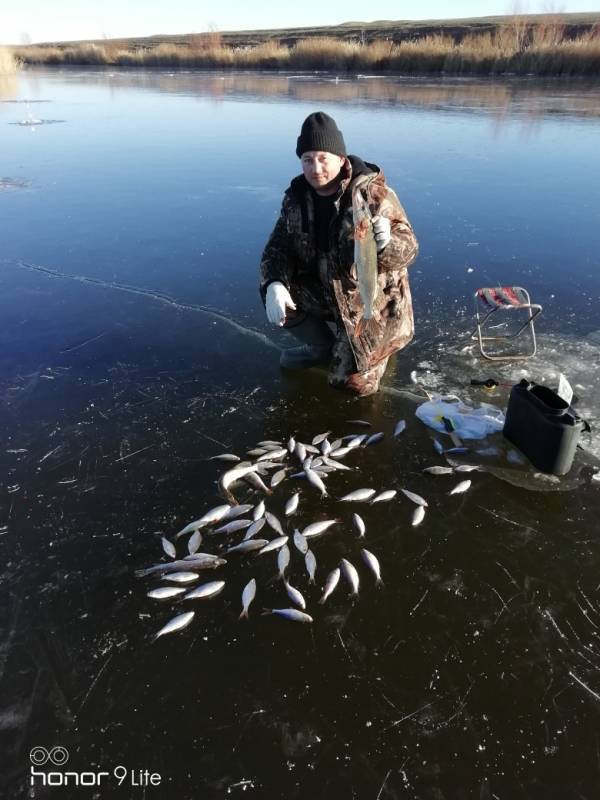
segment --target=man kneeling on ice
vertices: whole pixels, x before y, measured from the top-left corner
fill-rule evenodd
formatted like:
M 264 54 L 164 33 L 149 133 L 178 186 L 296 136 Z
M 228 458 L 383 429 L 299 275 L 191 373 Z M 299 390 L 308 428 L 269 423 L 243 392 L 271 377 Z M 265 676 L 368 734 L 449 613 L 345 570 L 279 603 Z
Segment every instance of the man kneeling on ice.
M 301 160 L 303 174 L 293 179 L 284 196 L 281 212 L 262 255 L 260 292 L 271 324 L 282 326 L 304 344 L 282 351 L 280 365 L 290 369 L 304 368 L 323 362 L 329 362 L 329 385 L 360 395 L 368 395 L 377 391 L 390 355 L 405 346 L 414 336 L 414 323 L 407 269 L 418 253 L 416 237 L 395 192 L 386 185 L 383 173 L 377 166 L 347 153 L 343 137 L 334 120 L 322 111 L 306 117 L 297 142 L 296 153 Z

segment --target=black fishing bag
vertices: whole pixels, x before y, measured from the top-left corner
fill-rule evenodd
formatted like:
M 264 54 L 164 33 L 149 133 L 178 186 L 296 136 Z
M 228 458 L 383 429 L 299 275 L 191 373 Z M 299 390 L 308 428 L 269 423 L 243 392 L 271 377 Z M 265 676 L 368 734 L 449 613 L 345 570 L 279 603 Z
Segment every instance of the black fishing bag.
M 504 436 L 524 454 L 539 471 L 556 475 L 565 475 L 570 470 L 581 432 L 587 428 L 587 423 L 580 419 L 569 404 L 550 388 L 523 380 L 511 389 L 503 432 Z

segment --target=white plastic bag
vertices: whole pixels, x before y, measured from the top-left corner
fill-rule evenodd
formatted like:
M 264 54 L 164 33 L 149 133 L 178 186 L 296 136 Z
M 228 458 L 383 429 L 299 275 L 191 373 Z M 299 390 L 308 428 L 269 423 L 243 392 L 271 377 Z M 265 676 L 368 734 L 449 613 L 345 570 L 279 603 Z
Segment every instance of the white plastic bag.
M 450 419 L 454 426 L 454 433 L 462 439 L 482 439 L 489 434 L 503 431 L 505 416 L 501 409 L 483 402 L 477 409 L 463 403 L 456 395 L 434 395 L 432 399 L 418 406 L 416 410 L 416 415 L 422 422 L 439 432 L 448 432 L 443 422 L 442 417 Z

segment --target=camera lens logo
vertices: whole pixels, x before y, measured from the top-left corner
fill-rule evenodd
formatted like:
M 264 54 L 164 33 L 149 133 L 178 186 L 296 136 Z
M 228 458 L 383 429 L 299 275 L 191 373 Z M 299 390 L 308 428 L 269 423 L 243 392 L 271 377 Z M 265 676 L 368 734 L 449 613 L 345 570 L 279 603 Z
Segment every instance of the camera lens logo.
M 49 750 L 42 746 L 35 746 L 30 752 L 30 760 L 33 765 L 38 767 L 44 765 L 49 762 L 53 765 L 60 767 L 67 763 L 69 756 L 68 750 L 61 746 L 55 746 Z

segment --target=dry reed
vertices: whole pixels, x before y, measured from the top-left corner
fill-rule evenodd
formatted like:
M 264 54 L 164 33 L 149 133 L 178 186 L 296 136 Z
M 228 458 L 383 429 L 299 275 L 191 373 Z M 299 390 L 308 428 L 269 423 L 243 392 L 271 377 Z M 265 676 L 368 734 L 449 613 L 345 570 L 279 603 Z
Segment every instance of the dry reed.
M 0 46 L 0 75 L 9 75 L 13 74 L 18 70 L 20 63 L 20 59 L 13 54 L 12 50 L 6 47 Z
M 477 74 L 600 75 L 600 30 L 595 28 L 574 38 L 568 38 L 564 24 L 559 19 L 548 16 L 532 26 L 525 17 L 517 16 L 491 33 L 471 34 L 458 41 L 447 35 L 438 34 L 395 44 L 382 38 L 368 43 L 325 37 L 305 39 L 288 48 L 273 40 L 253 47 L 230 48 L 224 45 L 221 36 L 215 32 L 192 36 L 186 44 L 159 44 L 147 49 L 117 50 L 109 45 L 83 44 L 62 49 L 55 47 L 29 47 L 20 49 L 17 54 L 28 63 L 101 65 L 112 64 L 121 66 L 158 67 L 246 68 L 357 71 L 366 69 L 399 72 L 405 74 Z

